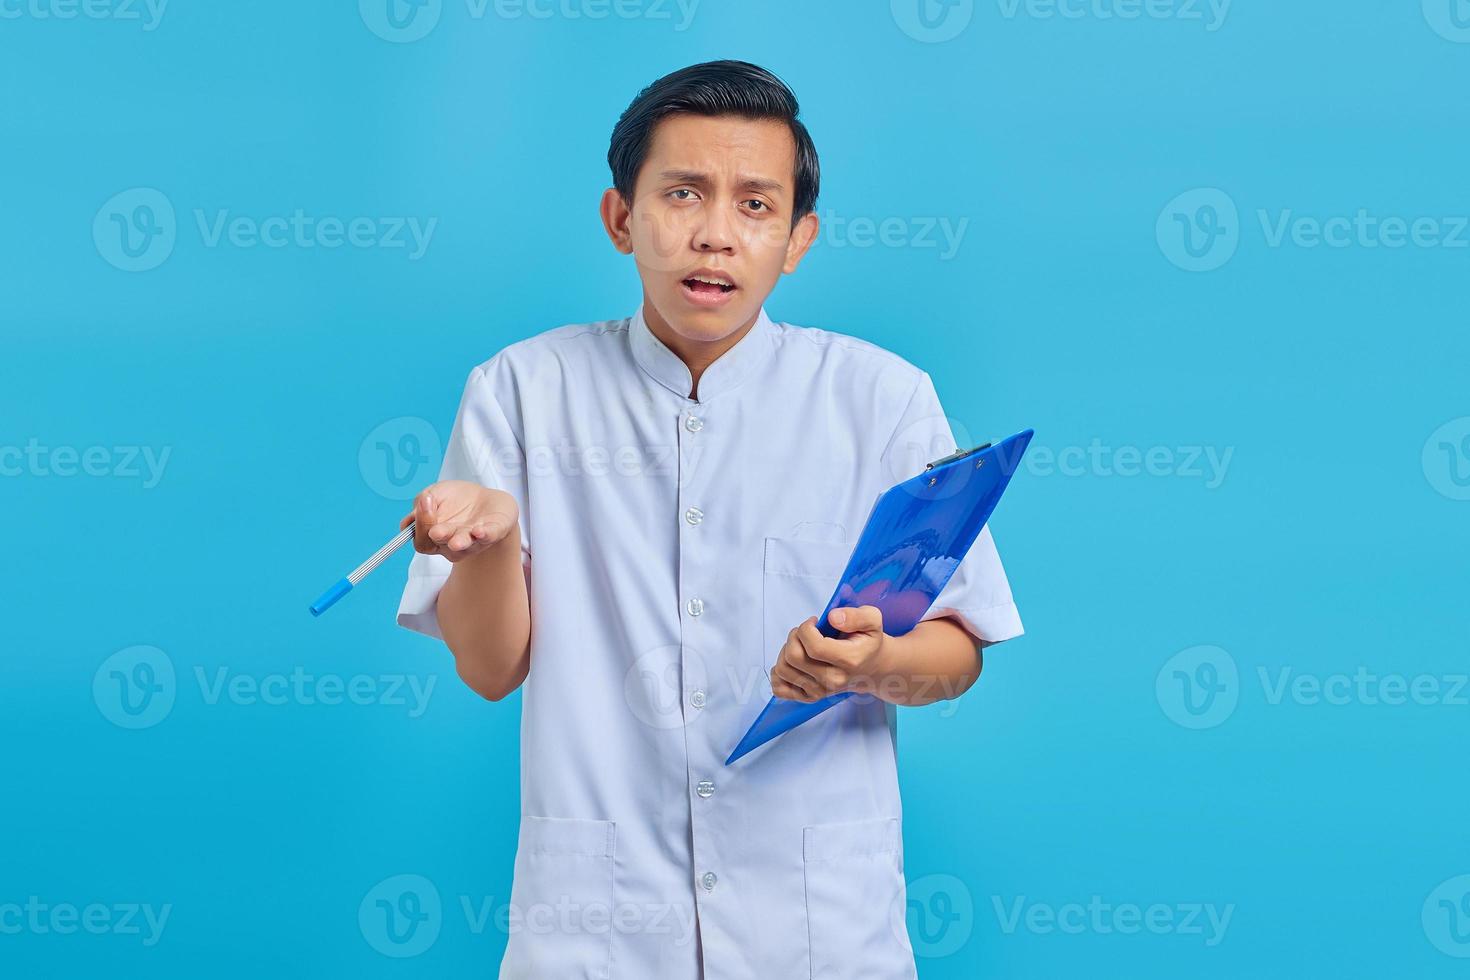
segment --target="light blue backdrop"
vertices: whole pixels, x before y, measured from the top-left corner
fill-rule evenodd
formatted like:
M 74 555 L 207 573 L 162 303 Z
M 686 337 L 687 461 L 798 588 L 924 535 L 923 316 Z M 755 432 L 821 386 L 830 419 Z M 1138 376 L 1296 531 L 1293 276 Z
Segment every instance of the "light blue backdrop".
M 1467 127 L 1470 9 L 1464 0 L 1363 4 L 1181 0 L 902 0 L 853 4 L 647 0 L 475 0 L 211 3 L 194 0 L 0 1 L 0 404 L 0 504 L 9 526 L 0 704 L 4 791 L 0 827 L 0 974 L 7 977 L 486 976 L 498 962 L 516 833 L 518 699 L 488 705 L 458 684 L 445 650 L 391 625 L 405 555 L 318 622 L 306 603 L 392 532 L 409 488 L 430 479 L 467 370 L 508 342 L 559 324 L 628 315 L 639 297 L 633 266 L 606 244 L 596 214 L 610 126 L 640 85 L 682 64 L 733 55 L 771 66 L 797 90 L 824 163 L 821 242 L 768 304 L 776 318 L 848 332 L 891 348 L 929 370 L 963 440 L 1035 426 L 1038 441 L 993 525 L 1029 632 L 989 655 L 983 682 L 960 702 L 901 713 L 910 915 L 923 978 L 1462 976 L 1470 947 L 1470 847 L 1464 827 L 1470 629 L 1465 600 L 1470 529 Z M 378 899 L 422 917 L 391 930 Z

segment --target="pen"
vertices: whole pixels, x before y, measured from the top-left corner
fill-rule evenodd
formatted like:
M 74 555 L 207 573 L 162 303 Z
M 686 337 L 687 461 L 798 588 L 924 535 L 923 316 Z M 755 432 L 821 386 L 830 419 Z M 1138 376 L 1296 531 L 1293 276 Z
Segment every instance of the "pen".
M 324 592 L 309 608 L 313 616 L 319 616 L 338 601 L 402 546 L 413 538 L 417 522 L 410 522 L 404 529 L 367 560 Z

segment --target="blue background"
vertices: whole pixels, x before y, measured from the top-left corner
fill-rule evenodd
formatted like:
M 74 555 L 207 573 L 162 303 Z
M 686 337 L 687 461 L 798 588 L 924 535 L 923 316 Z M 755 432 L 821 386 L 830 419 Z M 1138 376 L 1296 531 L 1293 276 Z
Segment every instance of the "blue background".
M 961 701 L 901 712 L 910 917 L 922 978 L 1454 976 L 1470 954 L 1465 769 L 1470 440 L 1465 230 L 1470 14 L 1463 0 L 1370 4 L 1237 2 L 1220 22 L 1206 5 L 1158 2 L 1126 20 L 1127 0 L 1055 8 L 997 0 L 928 9 L 930 32 L 910 0 L 848 5 L 703 0 L 686 26 L 673 3 L 635 2 L 600 20 L 595 0 L 475 14 L 463 0 L 420 11 L 421 40 L 399 41 L 376 5 L 172 1 L 151 31 L 146 7 L 64 19 L 66 0 L 27 0 L 0 18 L 0 330 L 0 506 L 11 524 L 0 698 L 5 804 L 0 811 L 0 903 L 171 907 L 162 936 L 0 928 L 0 973 L 8 977 L 493 976 L 505 934 L 472 927 L 460 904 L 507 901 L 517 818 L 518 698 L 489 705 L 458 683 L 445 649 L 391 625 L 407 556 L 401 555 L 319 622 L 304 606 L 396 526 L 398 482 L 426 483 L 468 369 L 507 343 L 559 324 L 629 315 L 640 295 L 633 265 L 608 246 L 596 216 L 611 125 L 639 87 L 679 65 L 733 55 L 769 66 L 794 86 L 823 159 L 823 239 L 767 304 L 775 318 L 869 338 L 928 369 L 958 430 L 981 439 L 1035 426 L 1034 456 L 993 521 L 1028 634 L 989 653 L 984 680 Z M 438 220 L 427 248 L 210 245 L 195 217 L 293 215 Z M 368 677 L 375 698 L 393 674 L 436 685 L 427 704 L 327 704 L 293 693 L 280 705 L 210 691 L 223 677 Z M 432 943 L 398 949 L 357 912 L 382 881 L 418 874 L 443 900 Z M 1378 219 L 1440 218 L 1439 243 L 1386 247 L 1365 231 L 1336 248 L 1271 238 L 1284 213 L 1320 221 L 1362 210 Z M 1388 705 L 1369 681 L 1331 704 L 1276 689 L 1281 677 L 1326 680 L 1362 669 L 1377 677 L 1433 678 L 1439 693 Z M 131 728 L 113 671 L 135 679 L 138 661 L 176 677 L 145 727 Z M 162 195 L 177 217 L 130 272 L 116 226 Z M 1173 926 L 1125 934 L 1068 906 L 1166 906 Z M 99 449 L 90 476 L 24 447 Z M 1232 910 L 1223 936 L 1183 924 L 1191 904 Z M 1151 473 L 1118 466 L 1091 448 L 1159 450 Z M 170 453 L 159 479 L 113 446 Z M 952 255 L 933 231 L 945 223 L 964 232 Z M 852 229 L 891 218 L 886 244 Z M 1191 446 L 1230 456 L 1215 474 Z

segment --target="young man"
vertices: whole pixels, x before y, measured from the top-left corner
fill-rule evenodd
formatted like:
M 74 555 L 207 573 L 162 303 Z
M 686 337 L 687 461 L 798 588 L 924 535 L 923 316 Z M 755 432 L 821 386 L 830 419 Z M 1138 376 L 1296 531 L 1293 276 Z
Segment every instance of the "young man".
M 835 640 L 814 628 L 877 493 L 957 447 L 928 375 L 897 356 L 850 336 L 771 321 L 762 305 L 781 275 L 794 272 L 817 234 L 818 158 L 791 91 L 773 75 L 749 63 L 725 61 L 687 67 L 646 87 L 617 122 L 608 156 L 614 182 L 600 208 L 612 245 L 635 258 L 643 300 L 631 318 L 556 328 L 505 348 L 470 373 L 438 481 L 415 500 L 416 550 L 397 621 L 447 642 L 463 681 L 493 701 L 522 686 L 521 820 L 502 979 L 747 980 L 914 978 L 916 967 L 907 941 L 893 706 L 958 697 L 981 673 L 981 647 L 1020 634 L 1021 625 L 989 532 L 984 531 L 922 623 L 904 636 L 887 636 L 875 606 L 834 612 Z M 877 695 L 851 698 L 727 768 L 722 763 L 770 695 L 810 701 L 844 689 Z

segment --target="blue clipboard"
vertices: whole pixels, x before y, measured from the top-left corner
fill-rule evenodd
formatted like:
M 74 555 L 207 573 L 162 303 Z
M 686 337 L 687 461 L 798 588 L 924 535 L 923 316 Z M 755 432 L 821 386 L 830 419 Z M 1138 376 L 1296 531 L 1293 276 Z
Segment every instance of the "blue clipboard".
M 896 636 L 908 632 L 920 622 L 982 530 L 1009 483 L 1034 433 L 1029 428 L 996 444 L 960 451 L 929 464 L 923 472 L 880 493 L 831 599 L 816 621 L 819 632 L 832 638 L 842 635 L 828 624 L 827 615 L 838 606 L 874 605 L 882 611 L 885 633 Z M 772 697 L 726 761 L 727 765 L 853 695 L 845 691 L 814 702 L 801 702 Z

